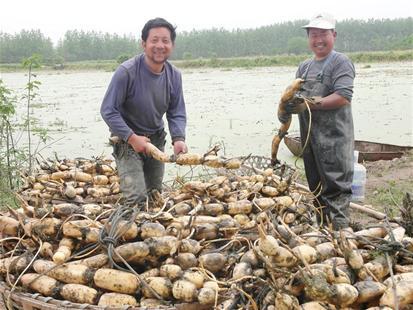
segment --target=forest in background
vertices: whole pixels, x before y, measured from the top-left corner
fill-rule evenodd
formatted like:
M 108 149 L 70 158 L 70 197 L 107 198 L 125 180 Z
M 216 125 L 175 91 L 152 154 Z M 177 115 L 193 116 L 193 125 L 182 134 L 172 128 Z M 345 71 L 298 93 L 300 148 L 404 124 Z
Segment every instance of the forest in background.
M 297 20 L 291 22 L 279 23 L 252 29 L 243 29 L 229 30 L 221 29 L 195 30 L 188 32 L 178 32 L 173 59 L 178 60 L 210 59 L 240 57 L 286 55 L 300 55 L 309 53 L 307 45 L 306 32 L 300 27 L 308 22 L 307 20 Z M 139 38 L 140 33 L 135 36 L 130 36 L 90 31 L 68 30 L 55 46 L 50 38 L 46 36 L 39 30 L 23 30 L 19 33 L 11 34 L 0 32 L 0 63 L 19 63 L 24 59 L 34 54 L 40 55 L 45 64 L 60 64 L 77 61 L 125 59 L 140 52 Z M 335 47 L 337 51 L 345 52 L 404 50 L 413 49 L 413 18 L 394 19 L 346 20 L 337 24 L 338 38 Z

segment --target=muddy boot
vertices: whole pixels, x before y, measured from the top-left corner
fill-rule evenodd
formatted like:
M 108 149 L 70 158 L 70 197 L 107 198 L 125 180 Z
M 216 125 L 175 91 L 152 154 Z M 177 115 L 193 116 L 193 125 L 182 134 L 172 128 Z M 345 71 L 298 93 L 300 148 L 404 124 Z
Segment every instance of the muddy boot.
M 349 227 L 349 221 L 347 219 L 343 219 L 339 218 L 341 219 L 334 219 L 332 222 L 333 229 L 336 231 L 341 231 L 339 230 L 345 229 Z

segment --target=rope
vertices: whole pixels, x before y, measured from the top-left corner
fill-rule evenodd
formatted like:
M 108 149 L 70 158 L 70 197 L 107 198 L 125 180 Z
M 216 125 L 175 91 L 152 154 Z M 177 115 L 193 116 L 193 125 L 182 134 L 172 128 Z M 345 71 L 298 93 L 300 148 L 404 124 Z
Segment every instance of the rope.
M 309 123 L 308 127 L 307 134 L 304 146 L 303 145 L 302 150 L 299 156 L 297 157 L 301 157 L 303 155 L 304 151 L 308 145 L 309 139 L 310 141 L 310 136 L 312 125 L 312 113 L 308 103 L 309 100 L 311 103 L 311 99 L 307 99 L 307 97 L 304 101 L 305 104 L 308 112 L 309 114 Z M 297 158 L 295 163 L 297 162 L 298 158 Z
M 138 205 L 134 205 L 133 207 L 127 206 L 120 206 L 109 216 L 107 223 L 110 223 L 109 231 L 104 227 L 100 230 L 98 244 L 104 248 L 108 254 L 109 264 L 112 269 L 114 267 L 119 270 L 133 273 L 137 277 L 141 284 L 147 288 L 158 300 L 163 301 L 162 297 L 153 290 L 115 249 L 118 242 L 118 240 L 131 226 L 134 222 L 140 209 Z M 127 268 L 120 266 L 113 258 L 114 254 L 118 257 Z M 122 223 L 126 222 L 126 224 Z
M 133 224 L 139 210 L 136 204 L 134 207 L 124 206 L 119 207 L 112 213 L 108 219 L 107 223 L 111 223 L 109 229 L 104 229 L 109 225 L 105 225 L 106 227 L 102 227 L 99 234 L 99 239 L 98 241 L 101 246 L 106 249 L 109 259 L 109 263 L 111 267 L 116 266 L 117 269 L 122 270 L 128 271 L 128 270 L 120 266 L 114 261 L 113 257 L 114 249 L 118 244 L 118 240 L 131 226 Z

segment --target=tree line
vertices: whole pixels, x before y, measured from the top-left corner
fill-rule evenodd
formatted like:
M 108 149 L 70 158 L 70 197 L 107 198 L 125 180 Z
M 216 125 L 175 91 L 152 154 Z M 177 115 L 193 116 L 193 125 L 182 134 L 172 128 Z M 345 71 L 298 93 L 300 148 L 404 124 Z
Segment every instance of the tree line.
M 289 54 L 298 55 L 308 53 L 306 32 L 300 27 L 308 22 L 307 20 L 297 20 L 289 22 L 278 23 L 253 29 L 241 29 L 229 30 L 221 29 L 195 30 L 188 32 L 179 32 L 176 41 L 176 47 L 173 58 L 179 59 L 218 58 Z M 138 37 L 90 31 L 68 30 L 55 47 L 52 41 L 38 30 L 23 30 L 19 33 L 11 34 L 0 32 L 0 63 L 19 63 L 23 59 L 35 54 L 40 54 L 45 63 L 53 64 L 76 61 L 124 59 L 141 51 Z M 371 51 L 404 50 L 413 48 L 413 17 L 394 19 L 347 20 L 337 23 L 338 38 L 336 44 L 336 50 L 344 52 Z

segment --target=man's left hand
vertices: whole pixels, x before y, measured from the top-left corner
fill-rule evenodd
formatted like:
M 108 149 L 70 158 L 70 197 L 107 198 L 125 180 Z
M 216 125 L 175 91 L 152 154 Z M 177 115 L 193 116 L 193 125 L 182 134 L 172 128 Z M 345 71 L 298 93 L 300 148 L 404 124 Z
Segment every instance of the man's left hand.
M 188 149 L 184 141 L 175 141 L 173 145 L 174 153 L 176 155 L 180 154 L 181 153 L 187 153 L 188 151 Z
M 320 96 L 315 96 L 310 98 L 311 103 L 313 103 L 315 105 L 320 105 L 323 98 Z

